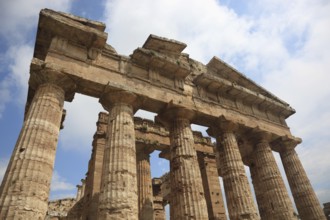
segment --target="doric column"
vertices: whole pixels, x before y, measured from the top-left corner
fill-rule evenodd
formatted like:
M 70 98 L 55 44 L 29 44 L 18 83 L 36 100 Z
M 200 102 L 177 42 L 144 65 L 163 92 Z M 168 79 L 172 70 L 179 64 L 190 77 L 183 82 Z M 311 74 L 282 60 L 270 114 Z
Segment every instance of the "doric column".
M 218 126 L 218 128 L 213 129 L 216 136 L 218 152 L 221 154 L 222 169 L 221 169 L 225 192 L 229 217 L 231 219 L 260 219 L 257 210 L 256 206 L 253 199 L 251 191 L 245 171 L 244 166 L 234 132 L 237 126 L 232 123 L 227 121 L 221 121 Z
M 0 189 L 0 219 L 44 219 L 48 208 L 48 199 L 54 164 L 59 132 L 61 124 L 65 92 L 68 87 L 74 88 L 72 82 L 63 74 L 49 70 L 37 71 L 38 78 L 35 83 L 31 72 L 30 85 L 35 92 L 28 111 L 19 136 Z
M 94 135 L 92 144 L 93 148 L 91 156 L 88 167 L 88 171 L 86 179 L 85 201 L 83 209 L 83 219 L 97 219 L 99 195 L 101 183 L 101 179 L 103 160 L 105 146 L 106 140 L 107 129 L 108 119 L 108 114 L 104 112 L 100 112 L 97 123 L 97 130 Z
M 80 185 L 76 185 L 77 189 L 76 199 L 77 203 L 82 197 L 82 186 Z
M 263 187 L 261 184 L 258 174 L 257 168 L 253 162 L 252 161 L 249 167 L 252 181 L 252 183 L 254 188 L 255 196 L 257 201 L 259 213 L 262 218 L 262 213 L 264 213 L 267 208 L 267 203 L 264 203 L 263 200 L 264 200 Z M 251 158 L 254 158 L 253 154 Z
M 138 202 L 139 220 L 150 220 L 154 219 L 153 206 L 153 198 L 152 185 L 150 165 L 150 154 L 152 150 L 144 148 L 144 146 L 139 144 L 137 146 L 137 170 L 138 198 L 139 198 Z
M 86 180 L 85 179 L 81 179 L 82 185 L 81 194 L 81 198 L 84 197 L 85 193 Z
M 162 180 L 161 178 L 153 178 L 152 180 L 153 198 L 154 217 L 154 220 L 166 220 L 166 216 L 164 206 L 164 204 L 162 192 L 161 190 Z
M 207 207 L 205 200 L 200 171 L 199 170 L 197 158 L 192 131 L 190 125 L 190 120 L 193 115 L 188 110 L 176 108 L 169 108 L 162 114 L 156 117 L 169 127 L 170 135 L 170 153 L 171 151 L 170 160 L 170 179 L 171 187 L 170 210 L 172 219 L 180 220 L 185 219 L 195 219 L 204 220 L 208 219 Z
M 269 144 L 269 135 L 260 133 L 254 135 L 253 141 L 255 145 L 255 148 L 253 152 L 254 156 L 254 160 L 252 166 L 254 166 L 254 172 L 257 178 L 257 185 L 258 191 L 262 192 L 263 196 L 262 201 L 258 200 L 258 204 L 262 204 L 262 209 L 260 209 L 260 215 L 262 219 L 277 219 L 290 220 L 295 219 L 293 207 L 283 180 Z
M 326 218 L 315 193 L 305 171 L 295 150 L 296 143 L 290 142 L 292 143 L 287 143 L 287 146 L 283 146 L 282 151 L 280 151 L 280 154 L 282 161 L 286 174 L 291 190 L 296 206 L 298 210 L 299 216 L 302 220 L 325 220 Z
M 225 212 L 224 202 L 223 201 L 221 189 L 215 156 L 214 154 L 208 154 L 201 152 L 197 153 L 201 173 L 206 202 L 208 211 L 209 219 L 212 220 L 223 220 L 227 219 Z
M 133 111 L 133 105 L 135 102 L 137 97 L 133 93 L 120 91 L 106 93 L 100 100 L 100 102 L 105 109 L 109 111 L 108 128 L 108 136 L 104 154 L 102 175 L 101 182 L 101 188 L 99 200 L 99 219 L 113 219 L 127 219 L 138 220 L 138 198 L 137 189 L 136 166 L 135 132 L 134 128 Z

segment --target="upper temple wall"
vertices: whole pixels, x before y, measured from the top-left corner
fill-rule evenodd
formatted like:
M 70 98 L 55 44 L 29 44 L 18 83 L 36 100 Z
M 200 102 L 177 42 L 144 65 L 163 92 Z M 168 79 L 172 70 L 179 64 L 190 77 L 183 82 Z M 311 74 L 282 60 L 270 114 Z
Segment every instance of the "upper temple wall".
M 106 92 L 118 90 L 127 90 L 139 96 L 139 108 L 157 113 L 174 106 L 194 111 L 194 117 L 190 122 L 206 126 L 212 126 L 221 117 L 239 124 L 244 131 L 256 128 L 273 134 L 273 140 L 286 136 L 291 137 L 290 131 L 284 120 L 295 112 L 287 103 L 281 100 L 215 56 L 205 65 L 190 58 L 188 54 L 182 53 L 186 45 L 177 41 L 150 35 L 143 46 L 136 49 L 129 57 L 118 54 L 111 46 L 106 44 L 107 37 L 104 24 L 71 15 L 45 9 L 40 12 L 39 24 L 33 61 L 31 65 L 27 108 L 42 71 L 43 72 L 51 71 L 63 73 L 69 76 L 76 84 L 75 92 L 99 98 Z

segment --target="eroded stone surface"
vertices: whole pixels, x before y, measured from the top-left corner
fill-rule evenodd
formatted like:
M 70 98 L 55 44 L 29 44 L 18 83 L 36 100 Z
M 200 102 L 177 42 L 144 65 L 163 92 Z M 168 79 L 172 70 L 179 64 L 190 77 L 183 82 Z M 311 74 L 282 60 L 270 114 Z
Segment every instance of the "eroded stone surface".
M 215 154 L 209 154 L 198 152 L 198 158 L 201 174 L 202 180 L 205 196 L 208 212 L 209 218 L 211 220 L 225 220 L 227 219 L 221 190 L 218 172 L 216 163 Z
M 295 201 L 295 203 L 299 213 L 299 217 L 303 220 L 324 220 L 326 219 L 322 210 L 319 202 L 309 180 L 303 167 L 299 159 L 297 154 L 294 149 L 284 149 L 280 154 L 282 161 L 291 190 L 293 196 Z
M 257 202 L 264 208 L 259 209 L 261 218 L 264 219 L 279 219 L 296 220 L 294 213 L 293 207 L 278 167 L 267 140 L 262 138 L 263 139 L 258 140 L 256 146 L 254 153 L 254 161 L 255 171 L 255 175 L 254 179 L 257 178 L 257 185 L 254 186 L 259 188 L 255 191 L 262 193 L 262 201 L 258 200 L 261 197 L 257 197 Z
M 41 11 L 34 54 L 30 69 L 29 89 L 24 123 L 0 190 L 0 219 L 41 219 L 45 217 L 56 146 L 63 113 L 62 108 L 64 100 L 71 101 L 75 92 L 99 98 L 101 103 L 110 114 L 107 122 L 99 125 L 109 124 L 106 132 L 100 128 L 94 138 L 92 158 L 88 168 L 90 172 L 81 187 L 77 202 L 68 213 L 68 218 L 115 219 L 138 219 L 138 200 L 136 152 L 135 143 L 143 144 L 144 147 L 162 151 L 161 156 L 170 160 L 170 193 L 171 215 L 172 219 L 207 219 L 208 211 L 205 199 L 211 204 L 215 203 L 213 197 L 204 196 L 204 189 L 213 188 L 205 180 L 215 179 L 215 171 L 206 171 L 205 160 L 201 167 L 205 172 L 201 174 L 197 161 L 196 152 L 202 152 L 214 155 L 213 147 L 206 138 L 195 136 L 195 140 L 190 128 L 190 122 L 212 128 L 220 119 L 228 121 L 237 128 L 236 132 L 240 138 L 255 129 L 271 134 L 267 143 L 247 144 L 238 144 L 235 136 L 231 131 L 225 130 L 218 134 L 216 153 L 218 172 L 224 179 L 229 211 L 230 219 L 259 219 L 245 175 L 243 162 L 250 167 L 257 198 L 262 219 L 292 219 L 292 209 L 275 161 L 271 156 L 273 151 L 282 152 L 283 163 L 286 167 L 288 177 L 298 207 L 312 207 L 314 211 L 319 209 L 319 205 L 310 187 L 298 189 L 294 184 L 308 183 L 300 162 L 294 154 L 283 153 L 282 139 L 295 140 L 284 120 L 295 112 L 290 106 L 215 56 L 205 65 L 191 58 L 182 52 L 186 45 L 177 41 L 151 35 L 143 46 L 134 50 L 129 57 L 118 54 L 112 46 L 106 44 L 105 24 L 46 9 Z M 133 114 L 138 108 L 158 113 L 157 118 L 169 127 L 169 131 L 158 124 L 145 120 L 133 120 Z M 158 209 L 154 208 L 157 217 L 162 215 L 159 192 L 153 200 Z M 200 176 L 208 176 L 204 179 L 204 187 Z M 181 109 L 179 114 L 170 110 Z M 164 118 L 164 111 L 170 113 Z M 300 175 L 292 181 L 293 175 Z M 138 129 L 134 129 L 134 121 L 137 125 Z M 298 208 L 302 212 L 309 209 Z M 296 200 L 298 194 L 303 196 Z
M 15 148 L 14 152 L 10 161 L 0 189 L 0 219 L 44 219 L 47 211 L 48 200 L 56 150 L 62 115 L 64 100 L 64 90 L 57 86 L 52 84 L 41 84 L 38 88 L 32 101 Z
M 101 219 L 138 219 L 138 194 L 137 186 L 135 136 L 133 116 L 133 111 L 132 107 L 129 103 L 125 103 L 121 95 L 122 99 L 114 100 L 118 102 L 111 103 L 112 100 L 106 99 L 102 101 L 104 106 L 109 110 L 108 129 L 108 136 L 104 154 L 102 175 L 101 182 L 101 188 L 99 200 L 99 212 L 98 217 Z
M 71 208 L 75 205 L 76 201 L 75 199 L 71 198 L 67 198 L 65 199 L 54 200 L 49 202 L 48 203 L 48 209 L 47 214 L 45 220 L 62 220 L 66 219 L 68 213 Z
M 245 172 L 244 167 L 235 136 L 232 130 L 222 131 L 220 135 L 217 138 L 218 149 L 222 156 L 222 161 L 223 173 L 222 173 L 229 216 L 230 219 L 249 219 L 253 220 L 260 219 L 255 205 L 253 200 L 252 195 L 248 181 Z
M 177 118 L 170 122 L 170 138 L 171 146 L 170 169 L 171 195 L 170 200 L 171 205 L 170 207 L 171 217 L 178 220 L 183 219 L 208 219 L 207 207 L 206 205 L 202 183 L 201 176 L 198 165 L 196 151 L 194 147 L 194 141 L 192 132 L 190 126 L 189 120 L 185 118 Z
M 154 217 L 153 200 L 152 184 L 151 175 L 149 153 L 150 155 L 151 151 L 142 147 L 137 150 L 137 176 L 138 194 L 139 202 L 138 200 L 139 216 L 139 220 L 153 220 Z

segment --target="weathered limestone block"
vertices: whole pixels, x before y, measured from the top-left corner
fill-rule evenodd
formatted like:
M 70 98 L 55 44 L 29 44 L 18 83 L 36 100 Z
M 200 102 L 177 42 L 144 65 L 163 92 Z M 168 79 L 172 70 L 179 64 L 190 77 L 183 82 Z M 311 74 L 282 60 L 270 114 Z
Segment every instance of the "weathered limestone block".
M 170 158 L 170 177 L 171 189 L 170 208 L 171 218 L 179 220 L 186 219 L 197 219 L 204 220 L 208 219 L 207 207 L 205 200 L 200 171 L 198 165 L 196 151 L 194 145 L 194 140 L 189 121 L 190 113 L 188 110 L 178 109 L 169 109 L 166 113 L 159 116 L 162 121 L 167 121 L 170 133 L 170 140 L 171 144 L 170 149 L 171 153 Z
M 74 198 L 65 198 L 67 199 L 62 199 L 50 201 L 48 204 L 48 208 L 47 215 L 45 219 L 46 220 L 56 220 L 65 219 L 70 209 L 75 205 L 76 201 Z
M 245 173 L 244 165 L 242 159 L 238 146 L 234 132 L 236 126 L 229 122 L 221 122 L 220 126 L 221 128 L 220 130 L 214 129 L 214 133 L 217 133 L 217 146 L 218 150 L 221 155 L 222 169 L 221 169 L 224 185 L 229 216 L 230 219 L 260 219 L 255 205 L 253 199 L 247 177 Z
M 150 159 L 149 160 L 150 155 L 149 155 L 151 151 L 148 151 L 148 149 L 144 149 L 143 146 L 139 146 L 141 147 L 137 150 L 137 166 L 138 196 L 139 220 L 153 220 L 154 218 L 153 203 L 152 180 L 151 181 Z
M 47 211 L 48 199 L 58 138 L 61 122 L 65 95 L 65 91 L 60 87 L 54 84 L 46 83 L 38 86 L 30 106 L 10 161 L 0 190 L 0 219 L 44 219 Z
M 290 149 L 284 149 L 280 154 L 282 161 L 286 174 L 294 199 L 296 206 L 298 210 L 299 216 L 302 220 L 324 220 L 326 219 L 319 202 L 304 169 L 296 152 L 293 147 Z
M 267 139 L 264 135 L 260 137 L 256 137 L 256 145 L 254 151 L 254 160 L 253 165 L 255 170 L 257 181 L 254 177 L 254 180 L 258 182 L 256 190 L 258 195 L 259 190 L 263 195 L 262 201 L 258 200 L 261 197 L 257 197 L 258 205 L 262 207 L 259 211 L 262 219 L 291 220 L 295 219 L 293 207 L 289 197 L 288 193 L 272 152 Z
M 83 198 L 81 199 L 75 203 L 69 211 L 68 210 L 67 217 L 66 216 L 65 220 L 80 220 L 82 219 L 83 211 L 85 204 L 84 205 L 84 200 Z
M 136 169 L 136 159 L 135 138 L 135 134 L 133 116 L 133 105 L 136 98 L 134 94 L 127 92 L 111 92 L 104 95 L 100 100 L 105 109 L 109 110 L 108 129 L 108 136 L 104 154 L 100 196 L 99 201 L 99 219 L 119 219 L 138 219 L 138 201 Z
M 198 152 L 197 157 L 198 155 L 198 160 L 200 168 L 203 185 L 208 212 L 209 218 L 211 220 L 226 220 L 227 218 L 225 213 L 225 209 L 224 205 L 219 178 L 216 162 L 215 155 Z

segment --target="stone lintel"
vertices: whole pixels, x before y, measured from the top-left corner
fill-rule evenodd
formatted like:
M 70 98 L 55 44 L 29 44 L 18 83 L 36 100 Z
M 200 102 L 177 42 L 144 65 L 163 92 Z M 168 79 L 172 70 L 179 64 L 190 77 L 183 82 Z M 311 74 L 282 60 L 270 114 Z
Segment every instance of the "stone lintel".
M 149 155 L 155 150 L 154 146 L 151 145 L 147 145 L 142 142 L 140 142 L 136 141 L 136 153 L 139 154 L 141 153 Z
M 177 58 L 173 58 L 160 53 L 149 50 L 142 48 L 137 48 L 133 53 L 131 56 L 133 60 L 134 61 L 140 65 L 149 69 L 157 70 L 161 74 L 168 78 L 173 79 L 173 78 L 184 79 L 190 74 L 190 68 L 188 63 L 182 61 L 179 57 Z
M 106 43 L 107 37 L 107 33 L 104 32 L 105 28 L 105 24 L 96 21 L 92 21 L 87 19 L 71 15 L 64 13 L 58 12 L 48 9 L 43 9 L 40 13 L 37 36 L 34 57 L 36 57 L 43 60 L 47 53 L 48 48 L 53 37 L 56 36 L 62 37 L 85 47 L 89 49 L 93 47 L 94 48 L 102 49 Z
M 184 49 L 185 49 L 187 45 L 186 44 L 172 39 L 168 39 L 163 37 L 161 37 L 154 35 L 150 34 L 143 46 L 143 48 L 150 50 L 153 50 L 158 52 L 167 54 L 171 55 L 175 55 L 179 56 Z

